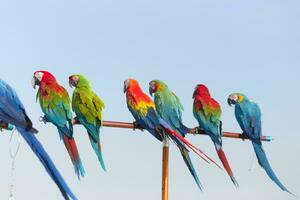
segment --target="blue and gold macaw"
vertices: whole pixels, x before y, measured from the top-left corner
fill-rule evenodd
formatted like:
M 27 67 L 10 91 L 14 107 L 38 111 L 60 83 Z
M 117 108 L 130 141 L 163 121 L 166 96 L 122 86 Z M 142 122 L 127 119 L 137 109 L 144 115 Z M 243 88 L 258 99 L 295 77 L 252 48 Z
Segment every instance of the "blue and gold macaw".
M 243 134 L 247 136 L 252 142 L 256 156 L 258 160 L 259 165 L 265 170 L 270 179 L 274 181 L 282 190 L 287 192 L 293 195 L 281 182 L 276 175 L 271 166 L 263 149 L 261 140 L 262 136 L 261 117 L 261 112 L 259 106 L 255 103 L 251 101 L 244 95 L 240 93 L 234 93 L 229 96 L 227 101 L 229 105 L 235 105 L 235 116 L 243 132 Z

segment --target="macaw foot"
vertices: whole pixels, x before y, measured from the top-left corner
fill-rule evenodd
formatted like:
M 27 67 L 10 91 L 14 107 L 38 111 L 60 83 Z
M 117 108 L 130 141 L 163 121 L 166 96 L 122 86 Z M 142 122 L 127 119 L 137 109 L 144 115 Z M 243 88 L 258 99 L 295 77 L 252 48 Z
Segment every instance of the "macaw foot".
M 193 133 L 194 136 L 199 134 L 203 131 L 202 130 L 200 127 L 199 125 L 199 127 L 195 127 L 195 133 Z
M 40 116 L 39 121 L 44 123 L 45 124 L 49 122 L 46 117 L 47 116 Z
M 78 124 L 79 124 L 79 121 L 77 117 L 74 117 L 72 121 L 72 123 L 73 125 Z
M 134 132 L 136 129 L 141 129 L 139 130 L 144 131 L 144 129 L 142 129 L 140 125 L 135 121 L 133 123 L 133 128 Z
M 245 136 L 246 136 L 244 132 L 240 135 L 244 136 L 241 138 L 243 142 L 244 140 L 245 142 L 246 138 Z

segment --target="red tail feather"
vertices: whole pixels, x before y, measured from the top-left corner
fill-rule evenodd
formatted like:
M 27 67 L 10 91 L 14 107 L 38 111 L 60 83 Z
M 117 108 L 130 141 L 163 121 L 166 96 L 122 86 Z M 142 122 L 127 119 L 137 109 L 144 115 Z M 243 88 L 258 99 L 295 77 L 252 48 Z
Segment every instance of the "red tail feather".
M 76 143 L 74 139 L 75 138 L 71 138 L 64 135 L 64 138 L 63 139 L 68 152 L 70 156 L 73 163 L 79 161 L 79 155 Z
M 219 150 L 217 148 L 216 150 L 219 157 L 226 171 L 230 177 L 233 183 L 237 186 L 238 186 L 238 184 L 235 178 L 234 177 L 234 176 L 228 161 L 224 152 L 221 147 Z
M 204 160 L 209 163 L 209 161 L 210 161 L 215 164 L 218 168 L 222 169 L 223 168 L 219 165 L 212 159 L 207 155 L 200 149 L 195 146 L 188 141 L 182 136 L 175 131 L 166 127 L 164 128 L 168 131 L 167 132 L 179 139 L 185 144 L 194 152 Z

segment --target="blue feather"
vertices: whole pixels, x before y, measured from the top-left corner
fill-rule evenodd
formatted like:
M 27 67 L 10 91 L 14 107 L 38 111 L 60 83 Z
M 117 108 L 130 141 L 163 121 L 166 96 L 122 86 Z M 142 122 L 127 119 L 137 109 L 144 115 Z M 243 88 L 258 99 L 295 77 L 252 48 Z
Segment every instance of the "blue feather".
M 77 117 L 80 122 L 87 130 L 89 137 L 91 145 L 97 156 L 99 161 L 102 168 L 105 172 L 107 171 L 105 163 L 102 152 L 100 140 L 100 126 L 101 122 L 97 120 L 98 121 L 94 123 L 96 124 L 89 123 L 86 119 L 86 118 L 79 114 Z
M 245 96 L 244 95 L 243 101 L 239 102 L 236 103 L 235 108 L 235 115 L 238 122 L 243 132 L 247 137 L 251 139 L 257 158 L 259 163 L 261 167 L 263 167 L 270 179 L 274 181 L 282 190 L 287 192 L 293 195 L 280 181 L 277 177 L 272 169 L 270 164 L 264 151 L 262 147 L 261 139 L 262 135 L 261 120 L 261 112 L 259 107 L 256 103 L 252 102 Z
M 62 194 L 65 199 L 67 200 L 71 199 L 69 197 L 74 200 L 77 200 L 76 196 L 73 193 L 69 187 L 64 180 L 60 173 L 57 169 L 55 165 L 41 144 L 33 134 L 21 128 L 16 129 L 20 132 L 24 139 L 41 162 L 49 175 L 55 183 L 56 183 Z
M 272 168 L 269 162 L 261 144 L 257 144 L 256 142 L 252 142 L 258 161 L 260 165 L 260 166 L 264 168 L 267 174 L 270 178 L 272 180 L 284 191 L 285 191 L 295 196 L 295 195 L 290 192 L 280 181 L 277 177 Z
M 55 166 L 53 162 L 41 144 L 38 140 L 33 134 L 36 130 L 32 128 L 32 124 L 26 113 L 25 109 L 22 103 L 13 88 L 10 87 L 7 83 L 0 79 L 0 120 L 15 125 L 17 129 L 35 154 L 39 159 L 45 168 L 47 172 L 56 184 L 60 190 L 63 196 L 67 200 L 72 199 L 77 200 L 76 196 L 74 195 Z

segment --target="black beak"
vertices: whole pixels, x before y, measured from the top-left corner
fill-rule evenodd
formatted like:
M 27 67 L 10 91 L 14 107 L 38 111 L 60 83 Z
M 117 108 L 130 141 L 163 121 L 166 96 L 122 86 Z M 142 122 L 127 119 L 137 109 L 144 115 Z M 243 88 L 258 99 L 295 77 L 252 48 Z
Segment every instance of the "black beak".
M 149 93 L 152 97 L 153 93 L 155 93 L 154 89 L 150 86 L 149 89 Z
M 192 99 L 193 98 L 194 99 L 196 95 L 196 89 L 193 93 Z
M 126 84 L 124 84 L 123 91 L 125 94 L 127 92 L 127 88 Z
M 233 99 L 228 98 L 227 102 L 229 106 L 233 106 L 232 105 L 236 104 L 236 101 L 232 100 Z
M 70 79 L 69 80 L 69 86 L 72 88 L 74 85 L 73 81 Z
M 36 88 L 37 84 L 39 86 L 40 85 L 40 81 L 34 76 L 32 79 L 32 86 L 35 90 Z

